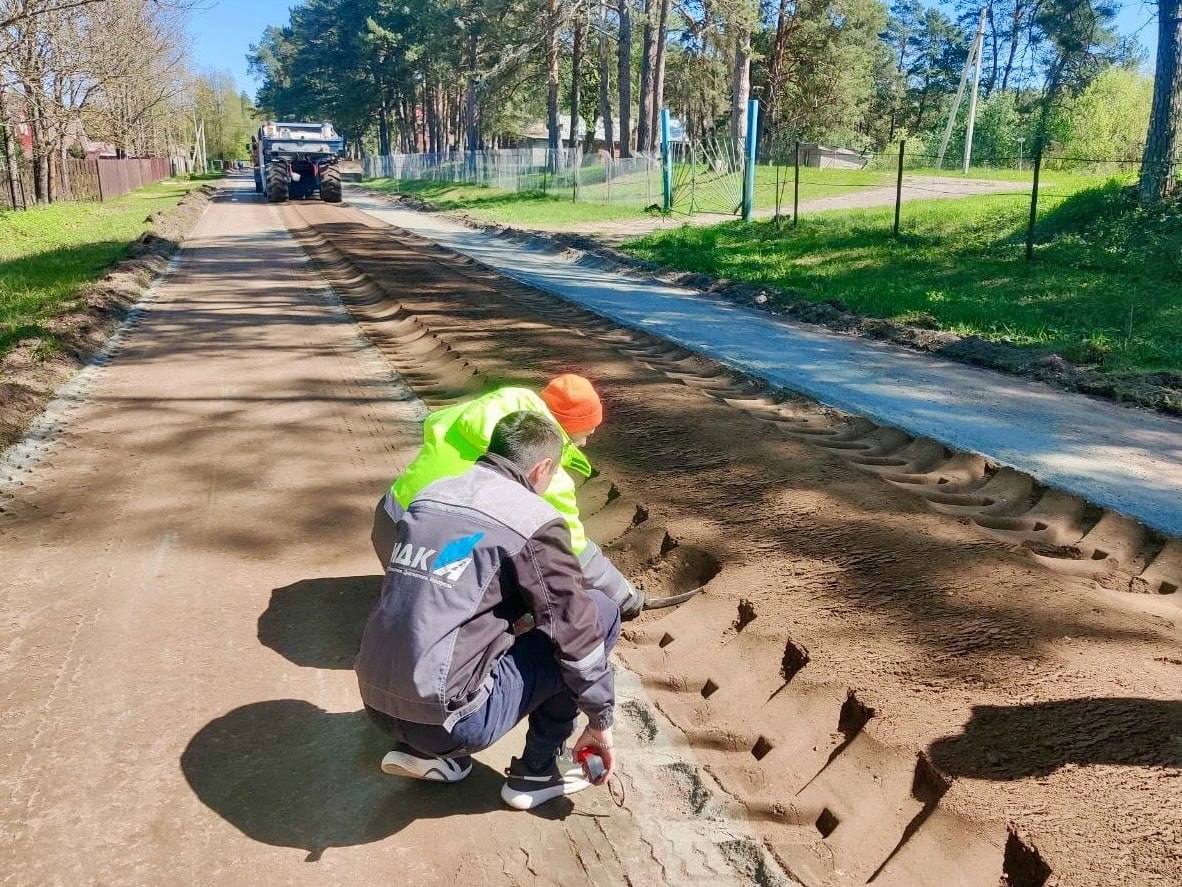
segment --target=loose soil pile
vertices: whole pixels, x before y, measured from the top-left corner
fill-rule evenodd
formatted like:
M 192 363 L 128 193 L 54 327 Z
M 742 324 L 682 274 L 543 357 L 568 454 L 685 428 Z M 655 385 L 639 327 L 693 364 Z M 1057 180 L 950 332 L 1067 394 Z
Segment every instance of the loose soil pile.
M 129 246 L 127 256 L 115 264 L 103 278 L 89 285 L 79 294 L 83 307 L 60 315 L 48 325 L 56 338 L 50 350 L 37 338 L 24 341 L 0 360 L 0 403 L 5 404 L 0 416 L 0 451 L 17 441 L 53 396 L 99 349 L 154 280 L 162 274 L 178 245 L 193 228 L 206 207 L 214 188 L 205 186 L 186 195 L 172 211 L 151 215 L 152 228 Z
M 287 222 L 338 289 L 363 328 L 422 398 L 435 407 L 505 382 L 538 385 L 551 374 L 572 369 L 592 377 L 603 394 L 607 420 L 590 449 L 600 472 L 580 492 L 589 532 L 650 595 L 665 595 L 704 584 L 707 591 L 677 610 L 651 613 L 629 627 L 621 652 L 667 715 L 684 730 L 704 766 L 742 803 L 781 863 L 807 885 L 1182 884 L 1182 682 L 1179 542 L 1153 538 L 1128 521 L 936 444 L 822 410 L 497 275 L 472 262 L 350 209 L 311 204 L 283 208 Z

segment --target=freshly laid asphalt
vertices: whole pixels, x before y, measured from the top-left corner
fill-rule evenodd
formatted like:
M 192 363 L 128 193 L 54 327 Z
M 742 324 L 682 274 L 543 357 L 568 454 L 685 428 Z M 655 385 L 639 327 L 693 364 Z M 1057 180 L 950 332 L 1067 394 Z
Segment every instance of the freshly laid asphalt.
M 592 309 L 630 327 L 652 333 L 782 387 L 797 391 L 826 405 L 940 441 L 954 449 L 976 453 L 1029 474 L 1041 482 L 1129 516 L 1165 534 L 1182 537 L 1182 421 L 1051 388 L 1046 385 L 940 359 L 886 344 L 848 337 L 791 322 L 690 290 L 582 265 L 549 251 L 523 249 L 520 244 L 466 227 L 444 217 L 398 208 L 382 199 L 351 188 L 348 203 L 388 223 L 429 238 L 513 278 Z

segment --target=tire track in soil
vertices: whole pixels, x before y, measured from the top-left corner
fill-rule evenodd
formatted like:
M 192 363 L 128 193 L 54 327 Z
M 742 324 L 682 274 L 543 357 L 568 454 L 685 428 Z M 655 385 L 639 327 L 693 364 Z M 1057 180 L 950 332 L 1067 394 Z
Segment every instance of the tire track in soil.
M 554 372 L 574 369 L 593 377 L 603 393 L 608 424 L 591 445 L 600 473 L 579 491 L 590 533 L 649 594 L 664 595 L 706 583 L 707 593 L 670 614 L 650 614 L 629 627 L 621 652 L 662 710 L 687 733 L 707 769 L 747 810 L 781 864 L 806 884 L 1020 884 L 1179 883 L 1182 822 L 1174 798 L 1182 763 L 1182 706 L 1177 701 L 1181 544 L 970 455 L 818 406 L 503 277 L 455 253 L 351 210 L 311 205 L 286 209 L 289 224 L 374 341 L 420 397 L 435 408 L 505 382 L 537 385 Z

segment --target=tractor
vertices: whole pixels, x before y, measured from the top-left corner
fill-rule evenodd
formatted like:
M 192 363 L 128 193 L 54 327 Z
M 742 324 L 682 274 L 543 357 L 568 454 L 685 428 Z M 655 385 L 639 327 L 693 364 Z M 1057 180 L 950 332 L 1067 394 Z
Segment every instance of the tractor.
M 324 202 L 339 203 L 342 199 L 341 173 L 337 163 L 344 148 L 344 141 L 328 123 L 266 122 L 252 139 L 251 151 L 254 163 L 255 190 L 271 203 L 281 203 L 291 199 L 310 199 L 318 193 Z

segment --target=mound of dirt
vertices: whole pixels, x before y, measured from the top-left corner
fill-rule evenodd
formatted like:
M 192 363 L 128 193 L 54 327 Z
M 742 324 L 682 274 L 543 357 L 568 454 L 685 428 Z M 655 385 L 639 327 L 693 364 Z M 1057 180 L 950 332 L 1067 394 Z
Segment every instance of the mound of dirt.
M 0 451 L 16 442 L 61 386 L 91 359 L 153 281 L 163 273 L 170 258 L 204 211 L 215 189 L 207 185 L 190 193 L 173 210 L 153 214 L 148 220 L 153 227 L 130 245 L 125 256 L 105 275 L 79 292 L 80 307 L 56 317 L 47 325 L 54 337 L 53 346 L 41 339 L 26 339 L 0 360 L 0 401 L 6 405 L 0 416 Z

